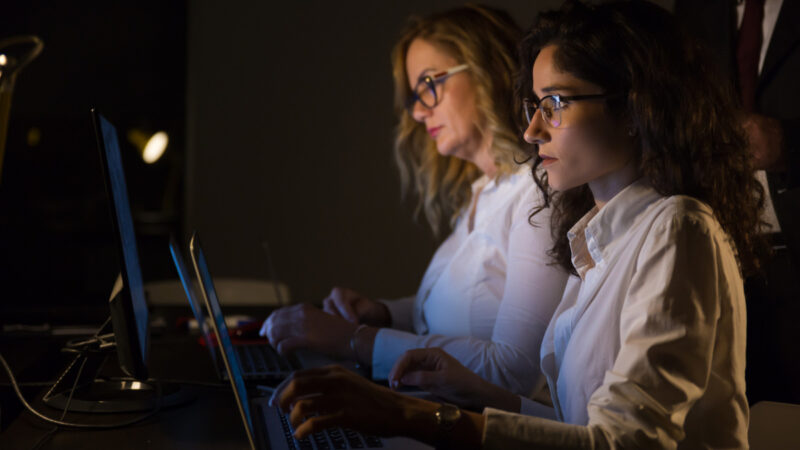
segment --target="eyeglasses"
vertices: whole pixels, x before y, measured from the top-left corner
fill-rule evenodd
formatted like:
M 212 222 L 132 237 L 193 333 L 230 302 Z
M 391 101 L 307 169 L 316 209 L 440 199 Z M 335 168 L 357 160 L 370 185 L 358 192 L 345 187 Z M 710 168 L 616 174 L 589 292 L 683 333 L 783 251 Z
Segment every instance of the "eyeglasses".
M 549 95 L 537 101 L 526 98 L 523 101 L 523 108 L 528 125 L 532 122 L 537 109 L 541 112 L 542 117 L 547 124 L 553 128 L 557 128 L 563 125 L 562 116 L 562 111 L 569 102 L 574 101 L 597 99 L 603 99 L 617 95 L 615 94 L 600 94 L 586 95 L 564 96 L 556 94 L 557 95 Z
M 428 75 L 420 79 L 415 88 L 406 101 L 406 109 L 410 112 L 414 109 L 414 104 L 418 101 L 426 108 L 431 109 L 438 105 L 440 99 L 436 89 L 436 85 L 440 84 L 450 76 L 466 70 L 470 67 L 466 64 L 462 64 L 431 75 Z

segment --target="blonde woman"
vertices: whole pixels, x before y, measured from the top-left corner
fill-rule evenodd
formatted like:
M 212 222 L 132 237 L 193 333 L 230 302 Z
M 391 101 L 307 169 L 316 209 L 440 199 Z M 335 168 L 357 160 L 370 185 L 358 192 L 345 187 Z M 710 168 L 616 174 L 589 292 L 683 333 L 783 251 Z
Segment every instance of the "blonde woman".
M 547 210 L 529 222 L 530 212 L 543 204 L 541 194 L 527 168 L 520 165 L 519 108 L 514 106 L 514 77 L 517 71 L 515 47 L 521 33 L 506 13 L 477 6 L 467 6 L 424 18 L 412 19 L 394 49 L 393 60 L 397 110 L 400 118 L 394 148 L 404 184 L 419 196 L 418 212 L 422 212 L 436 233 L 443 220 L 450 219 L 453 230 L 433 256 L 416 295 L 396 300 L 371 300 L 350 289 L 335 288 L 324 302 L 324 311 L 305 304 L 276 310 L 266 321 L 261 331 L 282 354 L 301 346 L 372 366 L 372 378 L 385 379 L 398 358 L 409 349 L 440 347 L 482 378 L 524 396 L 533 390 L 539 372 L 538 350 L 546 327 L 566 284 L 567 273 L 550 263 L 546 251 L 553 246 Z

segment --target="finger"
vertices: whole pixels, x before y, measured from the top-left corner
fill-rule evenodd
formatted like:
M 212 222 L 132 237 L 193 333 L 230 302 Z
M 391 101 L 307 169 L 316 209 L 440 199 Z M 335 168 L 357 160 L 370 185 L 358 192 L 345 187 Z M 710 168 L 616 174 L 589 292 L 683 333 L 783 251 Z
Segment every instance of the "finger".
M 329 373 L 332 367 L 333 366 L 328 366 L 294 371 L 280 382 L 275 388 L 269 400 L 269 406 L 273 407 L 278 405 L 279 400 L 282 396 L 285 389 L 290 382 L 298 378 L 323 375 Z
M 268 341 L 273 348 L 277 348 L 278 338 L 278 334 L 275 326 L 274 317 L 274 313 L 267 318 L 262 327 L 262 331 L 264 332 L 263 336 L 267 338 Z
M 305 419 L 311 416 L 316 416 L 336 413 L 341 410 L 342 403 L 336 396 L 330 395 L 323 395 L 315 394 L 298 399 L 292 407 L 289 417 L 291 425 L 295 428 L 301 424 Z
M 334 299 L 333 303 L 337 310 L 340 316 L 352 323 L 359 323 L 359 319 L 353 307 L 351 302 L 341 298 L 337 299 Z
M 397 360 L 390 372 L 387 380 L 389 385 L 392 389 L 396 389 L 400 387 L 400 379 L 408 372 L 410 367 L 416 364 L 413 356 L 407 351 Z
M 280 382 L 275 388 L 268 402 L 269 406 L 272 407 L 276 406 L 281 398 L 286 387 L 293 378 L 294 374 L 292 374 Z
M 440 355 L 435 349 L 430 349 L 425 348 L 421 349 L 414 349 L 406 351 L 397 361 L 390 372 L 388 378 L 390 385 L 395 388 L 400 387 L 401 381 L 404 375 L 411 371 L 424 370 L 432 370 L 436 368 Z
M 358 323 L 358 317 L 352 306 L 350 299 L 351 295 L 348 295 L 348 290 L 341 288 L 335 287 L 331 292 L 329 297 L 331 301 L 331 308 L 336 310 L 336 315 L 338 315 L 353 323 Z
M 262 326 L 259 331 L 259 336 L 263 337 L 267 337 L 268 323 L 268 319 L 263 322 Z
M 266 326 L 266 337 L 272 347 L 276 349 L 278 348 L 280 342 L 291 337 L 294 330 L 294 327 L 290 324 L 280 322 L 276 322 L 270 317 Z
M 335 305 L 333 299 L 330 297 L 328 297 L 323 300 L 323 311 L 330 314 L 335 315 L 340 315 L 338 310 Z
M 310 369 L 293 373 L 290 377 L 285 380 L 285 386 L 278 388 L 273 396 L 277 401 L 279 407 L 284 411 L 288 410 L 290 405 L 300 398 L 313 394 L 324 394 L 330 391 L 332 387 L 335 390 L 338 383 L 334 380 L 341 378 L 341 373 L 344 369 L 338 366 L 327 366 L 320 368 Z
M 312 434 L 329 428 L 343 426 L 347 427 L 349 425 L 344 414 L 340 412 L 321 416 L 310 417 L 305 420 L 295 428 L 294 437 L 299 440 L 304 438 Z
M 289 354 L 299 348 L 304 348 L 308 346 L 308 342 L 306 338 L 301 336 L 293 336 L 280 340 L 277 344 L 276 350 L 279 354 L 284 356 Z
M 419 370 L 420 371 L 412 371 L 407 373 L 399 380 L 400 384 L 407 386 L 414 386 L 427 391 L 433 392 L 437 391 L 441 384 L 439 372 Z

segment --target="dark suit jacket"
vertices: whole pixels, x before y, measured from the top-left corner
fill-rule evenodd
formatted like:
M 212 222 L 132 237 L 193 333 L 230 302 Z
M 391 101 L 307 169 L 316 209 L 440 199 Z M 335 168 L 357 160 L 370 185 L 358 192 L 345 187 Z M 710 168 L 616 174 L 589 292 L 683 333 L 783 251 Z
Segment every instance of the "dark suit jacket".
M 800 263 L 800 0 L 784 0 L 767 52 L 761 73 L 756 95 L 756 112 L 780 120 L 783 129 L 788 170 L 784 172 L 767 172 L 772 198 L 785 240 L 795 261 Z M 727 69 L 734 81 L 736 76 L 736 0 L 676 0 L 675 15 L 691 34 L 706 42 L 722 66 Z

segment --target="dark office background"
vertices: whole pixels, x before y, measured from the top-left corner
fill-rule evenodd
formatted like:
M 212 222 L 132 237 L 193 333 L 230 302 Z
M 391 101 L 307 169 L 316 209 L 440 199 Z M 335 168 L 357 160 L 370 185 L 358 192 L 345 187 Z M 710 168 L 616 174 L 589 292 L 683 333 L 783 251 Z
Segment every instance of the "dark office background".
M 270 272 L 261 242 L 268 241 L 279 278 L 288 284 L 295 301 L 320 301 L 334 284 L 349 286 L 375 297 L 395 297 L 413 293 L 437 242 L 422 223 L 412 219 L 413 201 L 401 202 L 399 181 L 392 157 L 393 116 L 390 50 L 407 16 L 432 12 L 458 5 L 460 1 L 345 2 L 151 1 L 131 2 L 4 2 L 0 7 L 0 38 L 33 33 L 45 40 L 45 51 L 17 77 L 0 189 L 0 322 L 48 315 L 66 318 L 81 307 L 101 305 L 106 299 L 118 269 L 100 163 L 89 114 L 90 107 L 96 107 L 118 126 L 146 281 L 175 277 L 166 244 L 170 231 L 184 238 L 194 229 L 201 231 L 214 275 L 267 279 Z M 154 165 L 143 164 L 126 137 L 131 128 L 168 131 L 171 141 L 165 157 Z M 559 6 L 561 1 L 502 0 L 488 3 L 508 10 L 526 28 L 538 10 Z

